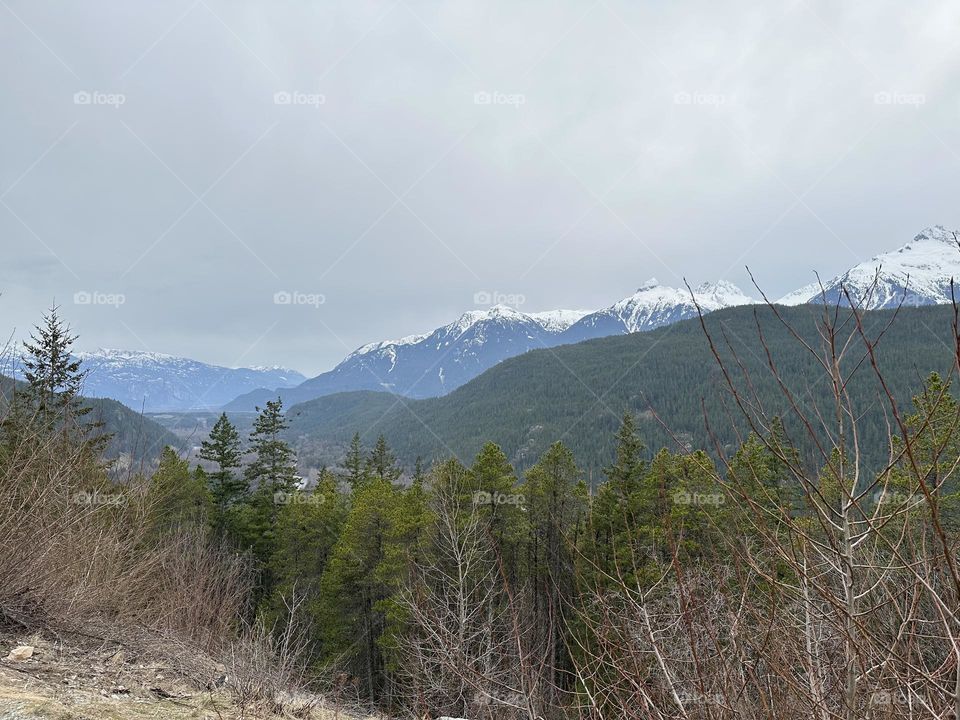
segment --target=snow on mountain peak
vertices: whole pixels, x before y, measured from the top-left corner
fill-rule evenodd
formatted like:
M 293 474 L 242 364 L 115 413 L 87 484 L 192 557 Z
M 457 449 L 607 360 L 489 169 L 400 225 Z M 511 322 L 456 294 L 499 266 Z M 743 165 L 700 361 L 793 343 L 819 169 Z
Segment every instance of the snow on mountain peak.
M 575 309 L 577 310 L 559 309 L 558 310 L 530 313 L 527 314 L 542 327 L 549 332 L 562 332 L 593 311 L 589 310 Z
M 652 329 L 697 314 L 690 291 L 686 288 L 676 288 L 662 285 L 652 280 L 643 284 L 635 294 L 620 301 L 601 313 L 620 320 L 628 333 Z M 693 295 L 703 311 L 708 312 L 727 307 L 756 303 L 756 300 L 744 294 L 737 286 L 725 281 L 703 283 L 695 289 Z
M 950 244 L 955 247 L 957 242 L 957 234 L 953 231 L 949 231 L 942 225 L 936 225 L 925 229 L 919 233 L 914 237 L 914 241 L 918 242 L 928 240 L 939 242 L 945 242 Z M 909 248 L 908 244 L 905 248 Z
M 97 350 L 88 352 L 77 352 L 76 356 L 82 360 L 125 361 L 154 362 L 161 362 L 180 359 L 176 356 L 170 354 L 147 351 L 128 350 L 112 348 L 98 348 Z
M 725 280 L 721 280 L 714 282 L 706 282 L 694 288 L 694 295 L 701 304 L 709 304 L 721 307 L 727 307 L 751 304 L 756 304 L 757 300 L 745 294 L 737 285 Z
M 844 287 L 866 310 L 897 306 L 901 301 L 907 305 L 924 305 L 950 302 L 950 279 L 960 277 L 960 250 L 954 233 L 940 224 L 921 231 L 910 242 L 895 250 L 880 254 L 823 283 L 823 289 L 815 282 L 781 298 L 778 302 L 787 305 L 797 305 L 810 302 L 846 303 Z
M 651 277 L 639 286 L 637 290 L 637 294 L 643 292 L 659 287 L 660 283 L 656 277 Z

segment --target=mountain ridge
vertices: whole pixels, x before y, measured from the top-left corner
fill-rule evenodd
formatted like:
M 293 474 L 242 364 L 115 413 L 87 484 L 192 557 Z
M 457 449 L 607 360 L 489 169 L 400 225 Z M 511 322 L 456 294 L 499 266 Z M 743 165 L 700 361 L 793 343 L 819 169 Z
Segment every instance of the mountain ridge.
M 810 303 L 849 304 L 841 288 L 845 288 L 862 309 L 881 309 L 895 307 L 902 302 L 907 307 L 951 303 L 950 278 L 960 277 L 960 245 L 957 231 L 951 231 L 940 225 L 925 228 L 909 242 L 894 250 L 878 254 L 869 260 L 858 264 L 824 283 L 812 283 L 781 297 L 776 303 L 787 305 Z
M 151 412 L 177 412 L 191 410 L 217 408 L 240 394 L 270 384 L 280 387 L 292 387 L 308 379 L 299 372 L 282 367 L 229 368 L 166 353 L 108 348 L 101 348 L 95 351 L 79 351 L 74 354 L 88 373 L 85 379 L 83 391 L 88 398 L 112 398 L 129 407 Z M 15 366 L 13 375 L 19 376 Z
M 667 287 L 650 278 L 634 294 L 600 311 L 560 310 L 526 313 L 507 305 L 467 311 L 454 321 L 430 332 L 407 336 L 398 340 L 370 343 L 357 348 L 331 370 L 308 380 L 295 388 L 261 389 L 237 398 L 225 406 L 226 410 L 239 411 L 250 410 L 279 395 L 288 405 L 339 392 L 358 390 L 386 391 L 413 398 L 437 397 L 453 390 L 498 363 L 534 349 L 555 347 L 592 338 L 651 329 L 696 315 L 696 308 L 687 289 Z M 720 281 L 701 285 L 693 292 L 705 312 L 723 307 L 757 302 L 731 283 Z
M 509 358 L 443 397 L 404 400 L 384 392 L 356 391 L 323 396 L 288 408 L 290 426 L 287 436 L 306 465 L 329 466 L 339 463 L 354 431 L 369 445 L 381 434 L 408 468 L 419 457 L 426 463 L 455 455 L 468 464 L 487 440 L 499 444 L 518 470 L 531 466 L 556 439 L 568 443 L 584 469 L 598 475 L 613 456 L 613 442 L 623 411 L 635 414 L 640 434 L 651 454 L 663 447 L 677 448 L 678 440 L 692 447 L 737 447 L 750 428 L 730 423 L 705 429 L 703 415 L 728 417 L 731 409 L 724 383 L 697 318 L 647 332 L 606 337 Z M 820 394 L 803 401 L 822 403 L 821 412 L 829 411 L 828 383 L 810 382 L 819 376 L 819 365 L 807 352 L 797 352 L 798 344 L 779 318 L 788 322 L 815 348 L 823 310 L 811 305 L 779 308 L 779 316 L 768 306 L 724 308 L 703 318 L 715 338 L 726 332 L 743 341 L 736 351 L 751 376 L 750 388 L 737 372 L 734 379 L 744 393 L 760 392 L 770 414 L 781 414 L 788 426 L 796 422 L 767 366 L 766 347 L 791 382 L 808 384 Z M 953 309 L 943 305 L 867 312 L 862 321 L 869 336 L 884 332 L 877 358 L 898 401 L 907 404 L 931 370 L 946 376 L 955 359 L 943 339 L 952 333 Z M 881 460 L 887 456 L 885 408 L 873 372 L 860 366 L 855 387 L 858 402 L 873 413 L 863 428 L 864 440 Z M 717 350 L 731 363 L 731 349 L 721 343 Z M 855 353 L 846 359 L 854 364 L 860 357 Z M 756 333 L 759 321 L 764 338 Z

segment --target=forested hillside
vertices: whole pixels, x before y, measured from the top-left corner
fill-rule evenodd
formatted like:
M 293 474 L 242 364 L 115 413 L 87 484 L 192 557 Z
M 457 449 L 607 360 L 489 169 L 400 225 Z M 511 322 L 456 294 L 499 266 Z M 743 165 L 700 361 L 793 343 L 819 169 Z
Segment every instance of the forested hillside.
M 519 469 L 529 467 L 554 441 L 561 440 L 571 448 L 579 464 L 595 477 L 611 455 L 613 436 L 623 413 L 630 410 L 638 417 L 638 432 L 649 448 L 713 447 L 714 443 L 704 421 L 705 412 L 721 445 L 735 446 L 744 426 L 730 416 L 730 396 L 721 386 L 720 375 L 698 318 L 653 331 L 606 338 L 532 352 L 503 362 L 447 396 L 433 399 L 412 400 L 374 392 L 342 393 L 293 406 L 288 412 L 291 426 L 287 434 L 299 449 L 302 464 L 333 465 L 341 460 L 350 437 L 358 431 L 366 442 L 383 433 L 408 468 L 419 455 L 425 461 L 452 456 L 469 460 L 488 441 L 496 442 Z M 828 383 L 807 381 L 818 376 L 816 361 L 807 353 L 800 353 L 783 323 L 768 306 L 725 308 L 703 318 L 723 359 L 734 359 L 728 343 L 736 348 L 738 384 L 747 388 L 744 371 L 766 411 L 783 415 L 789 431 L 794 420 L 768 367 L 767 348 L 790 386 L 803 390 L 801 402 L 818 404 L 828 396 Z M 946 371 L 953 359 L 942 339 L 949 336 L 954 311 L 948 306 L 872 311 L 864 315 L 864 328 L 870 337 L 883 335 L 878 347 L 879 360 L 898 399 L 906 400 L 930 371 Z M 807 343 L 819 348 L 818 320 L 823 318 L 824 308 L 805 306 L 777 309 Z M 863 424 L 861 440 L 875 459 L 885 456 L 886 423 L 880 404 L 875 404 Z M 857 399 L 874 398 L 879 389 L 862 354 L 847 359 L 846 372 L 858 365 L 849 388 Z
M 953 310 L 939 308 L 848 317 L 846 310 L 761 308 L 754 312 L 730 312 L 661 332 L 575 345 L 507 362 L 455 394 L 456 405 L 431 400 L 408 409 L 399 398 L 375 394 L 332 397 L 326 422 L 342 427 L 412 416 L 441 448 L 430 461 L 403 468 L 383 434 L 371 443 L 354 433 L 339 469 L 306 474 L 287 436 L 308 431 L 309 406 L 285 415 L 281 398 L 267 402 L 243 434 L 223 412 L 199 446 L 200 466 L 166 448 L 155 471 L 115 482 L 102 459 L 104 426 L 79 393 L 85 373 L 68 351 L 73 337 L 53 309 L 26 348 L 26 378 L 0 416 L 0 536 L 11 551 L 0 556 L 0 619 L 29 633 L 107 626 L 170 637 L 214 666 L 197 681 L 242 717 L 307 717 L 321 703 L 385 710 L 390 716 L 492 720 L 595 720 L 602 717 L 718 718 L 917 717 L 871 711 L 910 699 L 946 719 L 959 699 L 941 679 L 958 646 L 953 612 L 960 594 L 955 562 L 960 534 L 960 406 L 950 391 L 960 355 Z M 487 441 L 461 462 L 437 431 L 466 447 L 480 431 L 500 436 L 519 420 L 541 423 L 533 443 L 511 439 L 527 467 L 520 471 L 496 443 Z M 606 399 L 623 407 L 660 407 L 680 433 L 677 451 L 657 450 L 651 417 L 615 416 Z M 566 442 L 603 462 L 603 473 L 587 474 Z M 718 435 L 718 446 L 696 426 L 701 409 Z M 7 661 L 29 662 L 36 646 L 22 643 Z M 900 643 L 923 644 L 921 653 L 889 651 Z M 818 668 L 813 684 L 796 680 L 813 664 Z M 546 414 L 544 402 L 578 412 Z M 888 448 L 886 467 L 876 460 Z
M 142 462 L 151 463 L 157 459 L 166 445 L 181 450 L 183 446 L 181 439 L 155 422 L 115 400 L 104 398 L 85 398 L 82 403 L 91 408 L 91 417 L 103 423 L 103 432 L 111 436 L 104 451 L 104 456 L 110 459 L 125 457 L 130 463 L 135 465 Z M 5 410 L 14 381 L 5 376 L 0 376 L 0 413 Z M 24 383 L 17 383 L 22 387 Z

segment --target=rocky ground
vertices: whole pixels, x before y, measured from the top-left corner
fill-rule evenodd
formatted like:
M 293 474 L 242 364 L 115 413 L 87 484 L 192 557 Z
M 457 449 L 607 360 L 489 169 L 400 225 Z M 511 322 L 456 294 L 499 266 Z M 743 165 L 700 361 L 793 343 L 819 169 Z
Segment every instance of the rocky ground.
M 315 720 L 359 720 L 357 715 L 324 707 L 320 698 L 305 697 L 293 705 L 305 710 L 284 710 L 280 716 L 262 708 L 239 708 L 223 667 L 185 648 L 172 653 L 168 646 L 159 651 L 142 642 L 127 644 L 90 637 L 79 640 L 75 632 L 69 637 L 0 635 L 0 720 L 135 720 L 158 719 L 249 720 L 273 717 L 297 717 Z

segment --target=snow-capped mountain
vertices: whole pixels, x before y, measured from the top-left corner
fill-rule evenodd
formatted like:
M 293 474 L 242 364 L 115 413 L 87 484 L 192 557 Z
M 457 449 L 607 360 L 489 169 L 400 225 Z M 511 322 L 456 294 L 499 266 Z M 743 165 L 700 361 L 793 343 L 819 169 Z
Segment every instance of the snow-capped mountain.
M 951 302 L 950 291 L 950 278 L 960 279 L 960 247 L 956 239 L 960 234 L 938 225 L 924 230 L 910 242 L 896 250 L 878 255 L 825 282 L 822 291 L 819 283 L 814 283 L 786 295 L 776 302 L 786 305 L 822 302 L 848 304 L 840 288 L 844 286 L 864 309 L 877 309 L 895 307 L 902 303 L 908 306 L 931 305 Z
M 502 361 L 533 349 L 556 346 L 591 338 L 648 330 L 694 316 L 696 309 L 688 290 L 662 286 L 651 279 L 633 295 L 601 311 L 571 310 L 525 313 L 504 305 L 465 313 L 454 322 L 428 333 L 364 345 L 352 353 L 332 370 L 307 381 L 297 387 L 278 391 L 261 390 L 239 397 L 225 407 L 230 410 L 248 410 L 279 394 L 288 405 L 339 392 L 358 390 L 387 391 L 414 398 L 434 397 L 446 394 Z M 694 291 L 703 311 L 756 302 L 729 283 L 703 284 Z
M 688 289 L 663 286 L 653 277 L 646 282 L 632 295 L 607 308 L 585 316 L 563 333 L 560 340 L 564 343 L 570 343 L 618 334 L 646 331 L 692 317 L 697 314 L 696 306 Z M 756 303 L 756 300 L 744 294 L 737 286 L 725 281 L 705 283 L 693 289 L 696 301 L 705 313 L 723 308 Z
M 91 397 L 107 397 L 117 400 L 138 411 L 142 409 L 148 412 L 177 411 L 217 408 L 238 395 L 260 387 L 289 387 L 297 385 L 307 379 L 301 373 L 280 367 L 228 368 L 165 354 L 124 350 L 102 349 L 93 352 L 81 352 L 76 355 L 82 362 L 82 368 L 89 371 L 84 384 L 84 394 Z
M 370 390 L 387 391 L 415 398 L 439 396 L 451 391 L 501 361 L 532 349 L 556 345 L 562 333 L 590 310 L 562 310 L 527 314 L 505 305 L 497 305 L 488 309 L 468 311 L 454 322 L 428 333 L 364 345 L 353 352 L 332 370 L 309 380 L 294 389 L 279 392 L 287 405 L 334 393 L 353 390 Z M 261 390 L 241 397 L 228 405 L 227 409 L 244 410 L 260 404 L 276 392 Z

